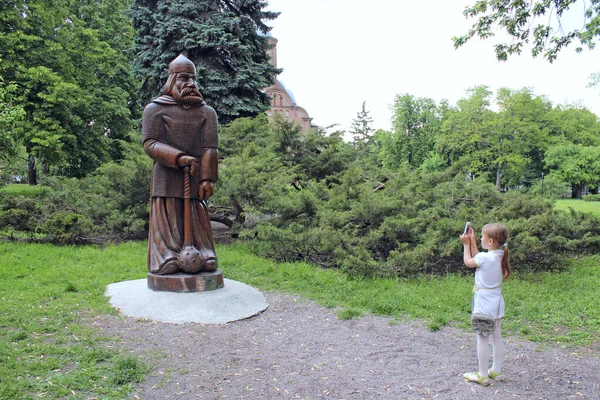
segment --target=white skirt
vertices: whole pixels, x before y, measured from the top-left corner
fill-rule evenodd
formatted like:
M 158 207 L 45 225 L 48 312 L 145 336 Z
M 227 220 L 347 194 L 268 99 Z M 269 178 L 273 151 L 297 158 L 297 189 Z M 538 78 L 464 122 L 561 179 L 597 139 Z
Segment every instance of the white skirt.
M 505 311 L 505 303 L 502 294 L 502 287 L 492 289 L 476 289 L 473 296 L 472 313 L 475 314 L 482 314 L 495 319 L 503 318 Z

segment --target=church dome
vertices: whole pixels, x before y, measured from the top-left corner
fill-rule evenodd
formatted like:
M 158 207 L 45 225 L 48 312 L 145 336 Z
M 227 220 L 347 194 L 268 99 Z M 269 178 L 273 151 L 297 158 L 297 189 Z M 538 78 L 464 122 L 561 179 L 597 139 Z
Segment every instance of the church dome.
M 284 83 L 280 80 L 277 80 L 285 90 L 286 92 L 290 97 L 293 105 L 295 105 L 297 104 L 295 100 L 294 96 L 291 90 L 286 87 Z

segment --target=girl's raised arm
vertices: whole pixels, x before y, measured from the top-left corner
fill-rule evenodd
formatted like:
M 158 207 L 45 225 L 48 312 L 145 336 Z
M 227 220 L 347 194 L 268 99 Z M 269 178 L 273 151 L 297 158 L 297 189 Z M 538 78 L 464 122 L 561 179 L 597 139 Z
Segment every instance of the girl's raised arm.
M 469 231 L 468 234 L 470 238 L 470 242 L 471 254 L 472 257 L 476 257 L 474 256 L 479 253 L 479 252 L 476 239 L 474 233 L 474 231 L 472 227 L 469 227 Z
M 470 268 L 475 268 L 476 266 L 471 250 L 471 246 L 472 244 L 471 239 L 473 235 L 473 231 L 472 228 L 469 228 L 469 232 L 464 234 L 460 235 L 460 239 L 463 244 L 464 249 L 463 256 L 463 260 L 466 266 Z M 475 249 L 477 248 L 475 245 Z

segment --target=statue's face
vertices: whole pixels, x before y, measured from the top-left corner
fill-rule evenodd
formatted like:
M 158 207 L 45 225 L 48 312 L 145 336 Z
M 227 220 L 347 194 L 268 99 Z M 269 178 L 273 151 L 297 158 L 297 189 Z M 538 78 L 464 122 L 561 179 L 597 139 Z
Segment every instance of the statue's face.
M 178 103 L 189 104 L 202 104 L 203 99 L 199 91 L 196 86 L 196 78 L 195 74 L 188 72 L 181 72 L 177 74 L 171 95 Z

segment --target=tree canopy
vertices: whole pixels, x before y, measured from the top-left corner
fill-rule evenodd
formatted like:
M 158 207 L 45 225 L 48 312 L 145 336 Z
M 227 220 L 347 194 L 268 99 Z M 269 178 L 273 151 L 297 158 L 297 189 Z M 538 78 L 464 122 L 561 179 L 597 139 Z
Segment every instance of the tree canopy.
M 17 144 L 15 140 L 15 136 L 14 129 L 23 118 L 25 114 L 22 104 L 14 104 L 12 99 L 18 87 L 14 84 L 10 85 L 4 85 L 2 81 L 0 81 L 0 150 L 0 159 L 6 160 L 17 153 Z
M 133 29 L 125 13 L 131 4 L 126 0 L 84 0 L 68 1 L 21 0 L 0 3 L 0 76 L 6 86 L 2 98 L 3 106 L 25 111 L 25 118 L 12 119 L 10 133 L 13 146 L 23 145 L 30 160 L 30 182 L 35 183 L 36 177 L 35 160 L 42 161 L 43 165 L 57 167 L 64 175 L 83 176 L 111 158 L 119 158 L 120 148 L 116 139 L 126 138 L 132 122 L 131 106 L 135 103 L 135 85 L 129 72 L 128 53 L 133 37 Z
M 555 60 L 559 52 L 567 46 L 577 42 L 576 51 L 580 52 L 585 47 L 593 49 L 600 34 L 600 0 L 583 1 L 579 0 L 536 0 L 532 1 L 496 0 L 479 0 L 474 5 L 466 7 L 463 13 L 468 18 L 475 18 L 476 22 L 466 35 L 453 38 L 455 47 L 460 47 L 474 37 L 485 39 L 495 36 L 495 31 L 500 30 L 505 32 L 510 37 L 508 42 L 494 44 L 497 59 L 504 61 L 512 54 L 520 54 L 526 44 L 532 44 L 531 53 L 533 57 L 541 55 L 551 62 Z M 563 20 L 570 9 L 576 6 L 583 6 L 583 12 L 579 15 L 573 17 L 579 19 L 578 24 L 582 28 L 569 30 L 563 30 Z
M 159 94 L 168 74 L 168 64 L 181 52 L 196 64 L 198 86 L 207 103 L 214 107 L 222 123 L 227 123 L 239 117 L 255 116 L 268 108 L 270 99 L 261 91 L 271 84 L 278 71 L 270 62 L 267 53 L 267 41 L 265 34 L 271 29 L 264 22 L 276 18 L 278 13 L 263 11 L 267 3 L 261 0 L 136 0 L 133 9 L 133 21 L 136 32 L 134 50 L 135 73 L 142 81 L 141 101 L 145 104 Z
M 426 171 L 441 171 L 449 167 L 458 166 L 471 178 L 476 178 L 487 174 L 498 191 L 519 188 L 526 190 L 536 185 L 542 174 L 555 173 L 555 178 L 565 180 L 573 189 L 573 196 L 580 198 L 584 189 L 597 190 L 599 182 L 594 173 L 580 179 L 573 174 L 559 173 L 559 163 L 546 161 L 547 153 L 556 145 L 574 144 L 577 148 L 590 147 L 585 154 L 592 154 L 598 147 L 600 123 L 598 117 L 585 108 L 561 105 L 554 107 L 544 96 L 535 96 L 530 88 L 515 90 L 501 88 L 494 94 L 485 86 L 477 86 L 467 90 L 466 94 L 454 107 L 443 101 L 438 104 L 431 99 L 415 97 L 411 95 L 397 95 L 392 106 L 393 118 L 392 132 L 378 131 L 369 149 L 376 157 L 382 168 L 394 171 L 406 165 Z

